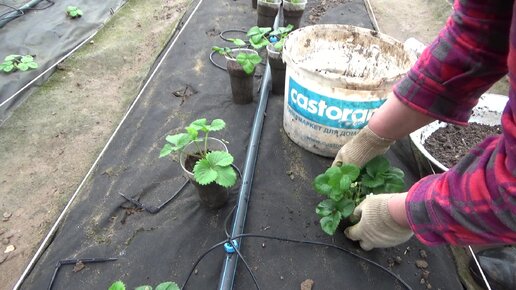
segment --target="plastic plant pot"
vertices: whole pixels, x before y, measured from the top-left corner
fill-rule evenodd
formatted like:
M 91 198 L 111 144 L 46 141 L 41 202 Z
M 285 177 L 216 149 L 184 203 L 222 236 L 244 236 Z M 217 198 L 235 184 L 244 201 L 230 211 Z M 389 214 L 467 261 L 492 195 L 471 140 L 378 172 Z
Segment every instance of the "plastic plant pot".
M 191 155 L 199 152 L 199 148 L 203 148 L 204 143 L 198 141 L 196 145 L 194 141 L 190 142 L 180 154 L 180 165 L 185 173 L 197 190 L 198 195 L 202 204 L 212 209 L 216 209 L 221 207 L 227 203 L 229 196 L 228 189 L 219 185 L 214 182 L 207 185 L 201 185 L 195 181 L 195 178 L 193 172 L 193 168 L 198 159 Z M 227 148 L 223 142 L 217 138 L 208 137 L 207 145 L 208 151 L 223 151 L 228 152 Z
M 235 58 L 227 57 L 226 56 L 227 64 L 227 70 L 229 74 L 232 92 L 233 99 L 234 103 L 239 104 L 248 104 L 253 101 L 254 85 L 254 79 L 255 69 L 251 74 L 247 74 L 243 69 L 241 65 L 237 62 Z M 235 57 L 240 53 L 247 53 L 258 54 L 255 50 L 249 49 L 233 49 L 232 54 Z
M 257 0 L 251 0 L 252 4 L 252 8 L 255 9 L 257 9 Z
M 262 27 L 273 27 L 275 18 L 279 10 L 281 4 L 281 0 L 257 0 L 257 26 Z
M 283 26 L 285 27 L 289 25 L 287 24 L 291 24 L 294 26 L 293 30 L 294 30 L 300 27 L 300 25 L 301 19 L 305 9 L 307 1 L 306 0 L 302 1 L 299 2 L 301 3 L 294 3 L 293 4 L 291 0 L 283 0 Z
M 277 51 L 272 44 L 268 44 L 267 49 L 268 61 L 271 69 L 271 73 L 272 87 L 271 89 L 273 94 L 283 94 L 285 89 L 285 84 L 286 64 L 282 60 L 281 56 L 281 52 Z

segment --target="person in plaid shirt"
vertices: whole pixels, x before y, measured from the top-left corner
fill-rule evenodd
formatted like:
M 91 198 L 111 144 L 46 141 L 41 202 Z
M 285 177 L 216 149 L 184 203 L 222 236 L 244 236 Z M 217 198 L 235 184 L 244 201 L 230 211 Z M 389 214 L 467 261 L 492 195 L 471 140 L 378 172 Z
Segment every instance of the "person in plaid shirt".
M 455 0 L 454 11 L 437 38 L 429 45 L 409 72 L 393 89 L 394 95 L 388 99 L 374 115 L 364 129 L 340 149 L 333 163 L 354 163 L 361 166 L 377 155 L 385 153 L 394 141 L 437 119 L 438 120 L 465 126 L 479 98 L 493 83 L 508 74 L 510 85 L 508 102 L 501 118 L 502 134 L 489 137 L 475 147 L 457 164 L 445 173 L 428 176 L 415 184 L 406 193 L 370 195 L 356 208 L 354 214 L 361 218 L 357 224 L 346 229 L 345 233 L 348 238 L 359 242 L 364 250 L 398 245 L 410 239 L 413 234 L 424 244 L 435 245 L 446 243 L 459 245 L 476 244 L 516 244 L 516 5 L 514 0 Z

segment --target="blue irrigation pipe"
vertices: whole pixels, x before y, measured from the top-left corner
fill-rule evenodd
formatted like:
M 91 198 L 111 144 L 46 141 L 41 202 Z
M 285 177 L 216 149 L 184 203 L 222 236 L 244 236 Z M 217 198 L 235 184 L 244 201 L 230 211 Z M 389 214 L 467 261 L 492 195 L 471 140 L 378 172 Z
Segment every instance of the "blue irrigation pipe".
M 242 184 L 239 193 L 239 197 L 231 234 L 231 237 L 237 236 L 243 234 L 252 184 L 254 174 L 258 151 L 268 98 L 271 87 L 271 73 L 269 65 L 267 63 L 263 76 L 260 89 L 260 96 L 258 106 L 254 117 L 250 140 L 243 171 Z M 218 286 L 218 290 L 229 290 L 233 289 L 234 279 L 236 272 L 237 264 L 239 256 L 232 253 L 226 253 Z M 279 18 L 277 14 L 274 25 L 275 30 L 278 26 Z M 240 249 L 242 245 L 242 239 L 235 239 Z

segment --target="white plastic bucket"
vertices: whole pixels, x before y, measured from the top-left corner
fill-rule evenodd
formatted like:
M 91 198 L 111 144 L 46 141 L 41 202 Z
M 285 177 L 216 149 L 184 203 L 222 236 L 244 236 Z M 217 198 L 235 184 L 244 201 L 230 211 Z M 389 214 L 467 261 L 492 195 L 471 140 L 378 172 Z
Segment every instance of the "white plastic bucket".
M 314 153 L 325 156 L 334 156 L 342 145 L 347 142 L 365 126 L 374 112 L 392 92 L 392 85 L 408 72 L 416 57 L 405 51 L 402 44 L 393 38 L 367 29 L 345 25 L 328 24 L 303 27 L 289 34 L 283 49 L 283 60 L 287 63 L 283 125 L 286 133 L 295 143 Z

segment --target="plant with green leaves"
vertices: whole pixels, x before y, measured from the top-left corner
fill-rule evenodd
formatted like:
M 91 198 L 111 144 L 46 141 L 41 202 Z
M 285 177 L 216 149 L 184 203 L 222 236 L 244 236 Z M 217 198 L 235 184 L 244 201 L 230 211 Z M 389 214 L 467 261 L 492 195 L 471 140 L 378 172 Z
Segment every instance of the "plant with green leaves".
M 6 73 L 14 72 L 18 70 L 22 71 L 26 71 L 30 69 L 34 69 L 38 68 L 38 64 L 34 60 L 34 56 L 30 55 L 9 55 L 4 58 L 4 62 L 0 64 L 0 70 Z
M 257 53 L 251 53 L 239 52 L 236 56 L 234 53 L 235 48 L 213 46 L 212 50 L 220 54 L 229 58 L 235 59 L 236 61 L 242 68 L 246 74 L 250 75 L 253 73 L 256 66 L 258 64 L 263 60 Z M 235 49 L 243 48 L 247 45 L 245 41 L 241 39 L 235 38 L 231 38 L 228 40 L 238 47 Z
M 341 220 L 349 218 L 358 204 L 364 200 L 367 194 L 390 193 L 399 192 L 403 191 L 405 187 L 404 179 L 404 173 L 401 169 L 391 166 L 386 158 L 382 156 L 378 156 L 366 163 L 362 169 L 353 164 L 344 164 L 328 168 L 324 173 L 317 176 L 314 180 L 313 184 L 315 191 L 329 198 L 317 204 L 316 212 L 321 219 L 320 224 L 324 232 L 330 235 L 334 234 Z
M 180 290 L 179 286 L 174 282 L 165 282 L 161 283 L 154 288 L 154 290 Z M 121 281 L 116 281 L 110 286 L 108 290 L 126 290 L 126 288 L 125 284 Z M 153 287 L 148 285 L 143 285 L 135 288 L 135 290 L 153 290 Z
M 286 37 L 293 29 L 293 25 L 291 23 L 286 27 L 279 27 L 273 31 L 270 27 L 261 27 L 255 26 L 249 29 L 247 33 L 249 40 L 250 44 L 256 49 L 260 49 L 272 43 L 275 50 L 277 51 L 281 51 L 283 47 Z
M 68 6 L 66 10 L 67 15 L 72 19 L 81 17 L 83 15 L 83 11 L 78 8 L 79 7 L 73 6 Z
M 228 188 L 232 186 L 236 183 L 237 177 L 235 170 L 232 166 L 234 159 L 230 153 L 223 151 L 210 151 L 208 147 L 208 141 L 209 133 L 219 131 L 225 128 L 225 122 L 220 119 L 215 119 L 209 124 L 206 118 L 202 118 L 194 121 L 184 129 L 186 132 L 173 135 L 169 135 L 165 138 L 167 142 L 160 151 L 160 158 L 167 156 L 175 152 L 182 152 L 188 144 L 193 143 L 197 149 L 197 153 L 188 153 L 197 160 L 193 169 L 195 181 L 201 185 L 207 185 L 213 182 L 223 187 Z

